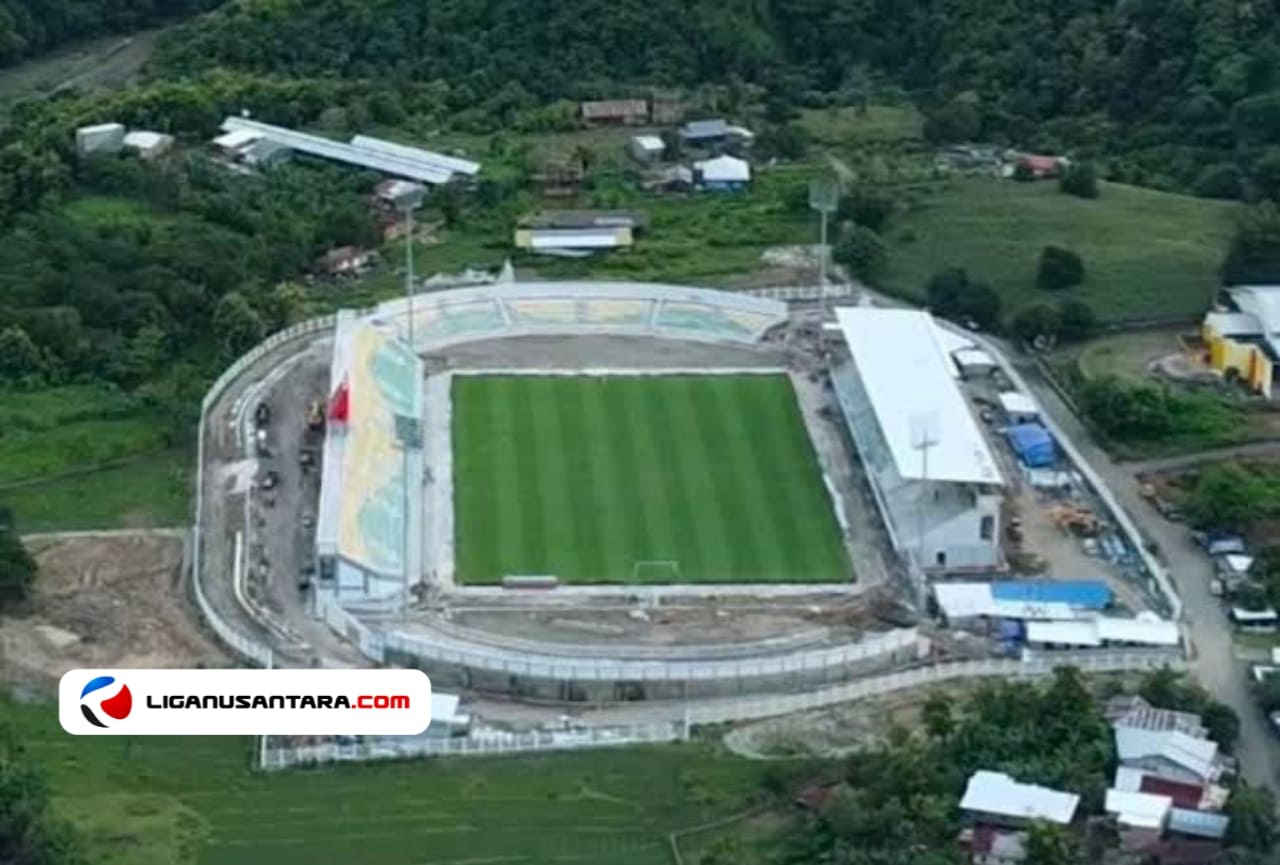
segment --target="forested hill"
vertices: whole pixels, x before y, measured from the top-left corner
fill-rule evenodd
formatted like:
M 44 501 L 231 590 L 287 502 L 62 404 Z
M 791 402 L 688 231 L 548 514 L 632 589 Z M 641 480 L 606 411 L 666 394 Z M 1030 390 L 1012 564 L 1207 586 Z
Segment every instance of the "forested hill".
M 691 85 L 737 81 L 760 83 L 796 98 L 817 93 L 858 98 L 888 86 L 904 88 L 919 104 L 940 114 L 941 132 L 967 137 L 1090 148 L 1130 156 L 1148 174 L 1168 175 L 1189 188 L 1208 165 L 1225 161 L 1251 169 L 1266 144 L 1280 144 L 1280 0 L 709 0 L 242 0 L 187 25 L 161 48 L 156 69 L 171 75 L 219 65 L 305 76 L 395 77 L 447 81 L 479 103 L 494 99 L 574 97 L 606 93 L 610 82 Z
M 222 0 L 0 0 L 0 66 L 6 66 L 58 47 L 68 42 L 115 33 L 128 33 L 174 18 L 186 16 L 214 7 Z

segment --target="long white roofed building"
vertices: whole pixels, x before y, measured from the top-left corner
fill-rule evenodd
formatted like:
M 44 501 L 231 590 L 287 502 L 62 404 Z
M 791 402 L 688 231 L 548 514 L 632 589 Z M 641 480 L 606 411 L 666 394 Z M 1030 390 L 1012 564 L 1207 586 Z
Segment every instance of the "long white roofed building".
M 951 354 L 957 337 L 942 328 L 926 311 L 864 307 L 837 308 L 837 325 L 851 357 L 832 369 L 835 390 L 894 546 L 899 553 L 916 557 L 925 569 L 936 573 L 990 569 L 1000 563 L 1000 512 L 1004 482 L 992 452 L 959 387 Z

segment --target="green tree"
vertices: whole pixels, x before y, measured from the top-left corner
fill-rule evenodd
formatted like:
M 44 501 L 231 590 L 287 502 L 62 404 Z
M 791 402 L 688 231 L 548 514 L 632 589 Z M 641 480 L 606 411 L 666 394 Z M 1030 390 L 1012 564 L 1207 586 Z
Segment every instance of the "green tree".
M 1079 861 L 1079 839 L 1068 827 L 1042 822 L 1035 822 L 1029 829 L 1026 845 L 1027 861 L 1036 865 L 1076 865 Z
M 10 865 L 78 865 L 85 861 L 80 853 L 78 839 L 67 825 L 54 816 L 48 789 L 43 777 L 36 769 L 24 763 L 15 762 L 8 753 L 0 756 L 0 861 Z
M 17 533 L 11 528 L 0 529 L 0 610 L 25 601 L 28 597 L 37 572 L 37 565 L 26 549 Z M 7 861 L 0 855 L 0 862 Z
M 1186 511 L 1193 524 L 1206 529 L 1242 530 L 1262 514 L 1260 510 L 1265 495 L 1256 484 L 1254 475 L 1242 466 L 1230 462 L 1207 467 L 1200 474 L 1186 503 Z
M 1222 280 L 1228 285 L 1249 284 L 1265 284 L 1280 281 L 1280 207 L 1271 202 L 1264 202 L 1245 209 L 1238 214 L 1235 231 L 1221 269 Z
M 804 156 L 808 146 L 808 137 L 803 128 L 793 123 L 784 123 L 767 127 L 758 134 L 753 145 L 753 150 L 758 156 L 766 158 L 773 157 L 788 160 L 799 159 Z
M 1098 319 L 1091 306 L 1081 300 L 1073 298 L 1063 301 L 1060 305 L 1061 323 L 1060 338 L 1065 341 L 1081 341 L 1094 335 L 1098 327 Z
M 17 325 L 11 325 L 0 331 L 0 381 L 19 382 L 42 373 L 44 369 L 44 362 L 39 350 L 25 330 Z
M 832 256 L 835 261 L 846 268 L 850 274 L 861 280 L 868 281 L 878 274 L 887 260 L 887 251 L 883 241 L 875 231 L 860 225 L 853 225 L 833 249 Z
M 836 219 L 841 222 L 849 221 L 868 228 L 878 233 L 883 233 L 890 220 L 894 210 L 894 201 L 888 195 L 869 186 L 858 186 L 840 198 L 836 213 Z
M 934 274 L 926 285 L 925 292 L 930 308 L 935 314 L 963 323 L 971 321 L 979 328 L 985 330 L 995 330 L 999 327 L 1001 302 L 999 295 L 988 285 L 970 278 L 963 268 L 951 268 Z
M 1099 194 L 1099 188 L 1095 169 L 1090 163 L 1084 162 L 1068 164 L 1062 171 L 1059 178 L 1059 189 L 1064 193 L 1082 198 L 1089 199 L 1097 198 Z
M 969 100 L 957 98 L 952 100 L 932 111 L 927 113 L 924 126 L 924 136 L 930 141 L 940 143 L 949 143 L 973 141 L 981 135 L 982 127 L 982 118 L 976 106 Z
M 1037 284 L 1040 289 L 1059 290 L 1078 285 L 1084 280 L 1085 272 L 1083 263 L 1079 255 L 1072 250 L 1052 245 L 1048 245 L 1042 248 L 1037 271 Z
M 1224 809 L 1224 813 L 1231 818 L 1228 828 L 1227 840 L 1229 845 L 1243 847 L 1261 853 L 1270 852 L 1277 841 L 1276 804 L 1274 796 L 1269 789 L 1242 785 L 1234 790 Z
M 921 710 L 921 719 L 928 734 L 936 739 L 944 739 L 951 735 L 955 728 L 956 724 L 953 712 L 954 702 L 945 692 L 936 691 L 929 694 Z
M 1059 307 L 1050 304 L 1038 303 L 1023 308 L 1015 316 L 1011 324 L 1013 332 L 1025 343 L 1048 346 L 1054 343 L 1062 330 L 1062 317 Z
M 230 292 L 221 298 L 215 310 L 213 318 L 213 328 L 225 351 L 230 355 L 237 355 L 249 349 L 263 338 L 265 329 L 262 319 L 240 292 Z

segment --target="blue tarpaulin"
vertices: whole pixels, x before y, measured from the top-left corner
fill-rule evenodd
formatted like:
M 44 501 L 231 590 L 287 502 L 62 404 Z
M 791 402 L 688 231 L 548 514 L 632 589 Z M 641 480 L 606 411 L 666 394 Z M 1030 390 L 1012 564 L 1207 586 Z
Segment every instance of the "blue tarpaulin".
M 1053 603 L 1064 603 L 1077 608 L 1104 609 L 1111 600 L 1111 591 L 1105 582 L 1094 580 L 1021 580 L 1017 581 L 993 581 L 991 585 L 992 597 L 998 601 Z
M 1006 431 L 1006 436 L 1011 446 L 1023 464 L 1030 468 L 1048 467 L 1054 463 L 1056 452 L 1055 445 L 1051 435 L 1043 426 L 1035 423 L 1029 423 L 1009 427 Z

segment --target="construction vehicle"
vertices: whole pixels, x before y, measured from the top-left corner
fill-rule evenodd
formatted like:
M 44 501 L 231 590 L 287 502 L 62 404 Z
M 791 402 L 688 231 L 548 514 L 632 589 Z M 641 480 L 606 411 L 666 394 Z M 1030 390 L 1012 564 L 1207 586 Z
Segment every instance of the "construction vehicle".
M 325 423 L 324 401 L 320 400 L 313 400 L 309 405 L 307 410 L 306 421 L 308 428 L 314 431 L 322 429 Z
M 1101 524 L 1096 514 L 1086 508 L 1082 508 L 1069 505 L 1061 505 L 1051 509 L 1049 513 L 1059 527 L 1079 537 L 1095 537 L 1101 529 Z

